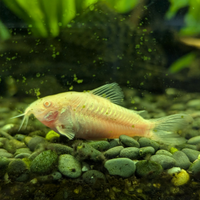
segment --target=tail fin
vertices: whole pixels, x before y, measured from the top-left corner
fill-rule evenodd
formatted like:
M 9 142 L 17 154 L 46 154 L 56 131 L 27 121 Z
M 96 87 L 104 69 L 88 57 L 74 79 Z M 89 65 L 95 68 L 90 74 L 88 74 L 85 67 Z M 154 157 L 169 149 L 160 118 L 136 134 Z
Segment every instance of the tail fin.
M 189 115 L 185 114 L 174 114 L 176 115 L 171 115 L 169 116 L 156 119 L 154 119 L 150 120 L 156 124 L 151 132 L 151 135 L 152 139 L 156 140 L 163 143 L 173 145 L 182 144 L 186 142 L 186 139 L 176 134 L 178 130 L 182 130 L 186 127 L 193 122 L 193 118 Z

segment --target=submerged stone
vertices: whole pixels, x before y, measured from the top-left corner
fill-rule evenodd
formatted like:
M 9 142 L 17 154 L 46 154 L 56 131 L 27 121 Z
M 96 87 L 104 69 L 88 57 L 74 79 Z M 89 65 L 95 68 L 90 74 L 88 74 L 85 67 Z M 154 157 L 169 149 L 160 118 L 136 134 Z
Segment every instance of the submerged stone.
M 158 163 L 151 161 L 143 160 L 136 163 L 136 175 L 138 175 L 140 177 L 146 177 L 151 179 L 154 178 L 162 173 L 163 169 L 163 167 Z
M 120 135 L 119 139 L 121 143 L 125 146 L 130 147 L 140 147 L 140 144 L 134 139 L 133 138 L 126 135 Z
M 66 176 L 72 178 L 78 178 L 81 174 L 82 173 L 81 166 L 80 162 L 71 155 L 67 154 L 62 154 L 64 155 L 59 156 L 58 168 L 61 173 Z
M 31 163 L 31 164 L 30 168 L 32 172 L 37 173 L 47 173 L 51 171 L 53 167 L 56 162 L 58 157 L 56 153 L 54 151 L 48 150 L 46 151 L 44 151 L 41 153 L 36 157 L 34 159 Z
M 109 160 L 105 162 L 104 166 L 108 171 L 110 175 L 117 175 L 122 177 L 127 178 L 133 175 L 136 169 L 135 163 L 130 159 L 126 158 L 116 158 Z

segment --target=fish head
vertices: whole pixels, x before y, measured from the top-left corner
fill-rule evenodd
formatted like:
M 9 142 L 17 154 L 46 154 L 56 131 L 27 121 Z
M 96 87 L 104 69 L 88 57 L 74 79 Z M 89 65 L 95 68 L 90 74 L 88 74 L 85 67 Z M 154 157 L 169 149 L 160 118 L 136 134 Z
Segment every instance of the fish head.
M 22 116 L 24 116 L 24 117 L 20 126 L 19 129 L 20 130 L 23 125 L 24 123 L 26 128 L 26 125 L 27 127 L 29 116 L 32 114 L 40 121 L 45 125 L 49 127 L 52 127 L 54 122 L 58 119 L 59 110 L 59 106 L 60 104 L 57 98 L 55 98 L 55 95 L 51 95 L 53 96 L 48 96 L 37 100 L 32 103 L 26 108 L 24 113 L 15 117 L 12 118 L 14 118 Z
M 47 126 L 51 126 L 52 123 L 57 120 L 59 112 L 59 104 L 53 96 L 48 96 L 37 100 L 36 101 L 29 105 L 25 111 L 25 116 L 26 114 L 28 115 L 32 114 L 40 121 Z

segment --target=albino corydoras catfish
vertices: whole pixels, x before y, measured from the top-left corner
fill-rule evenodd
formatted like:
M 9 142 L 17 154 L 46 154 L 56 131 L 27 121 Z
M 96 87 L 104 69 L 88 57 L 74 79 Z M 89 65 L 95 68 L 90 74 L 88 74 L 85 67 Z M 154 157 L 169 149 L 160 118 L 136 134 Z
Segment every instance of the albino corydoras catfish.
M 147 120 L 141 117 L 139 112 L 127 109 L 116 104 L 122 103 L 123 95 L 122 91 L 116 82 L 102 86 L 96 89 L 86 92 L 76 92 L 72 91 L 44 97 L 37 100 L 28 106 L 23 114 L 16 116 L 17 117 L 24 116 L 23 120 L 20 127 L 21 128 L 24 123 L 27 125 L 29 116 L 32 114 L 45 125 L 58 133 L 67 137 L 70 139 L 77 138 L 90 139 L 113 138 L 117 138 L 122 134 L 130 136 L 142 136 L 166 143 L 173 144 L 178 144 L 182 143 L 186 140 L 174 133 L 183 128 L 192 122 L 192 117 L 186 114 L 176 114 L 156 119 Z

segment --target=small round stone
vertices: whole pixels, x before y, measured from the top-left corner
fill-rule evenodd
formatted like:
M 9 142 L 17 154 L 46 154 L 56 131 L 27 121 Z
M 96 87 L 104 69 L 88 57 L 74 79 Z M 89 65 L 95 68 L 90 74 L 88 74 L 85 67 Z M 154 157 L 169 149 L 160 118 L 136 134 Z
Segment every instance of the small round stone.
M 105 159 L 105 158 L 102 152 L 99 151 L 94 148 L 90 145 L 86 143 L 79 143 L 81 144 L 77 143 L 79 144 L 74 145 L 74 157 L 75 157 L 79 160 L 86 160 L 101 161 Z
M 169 151 L 161 149 L 162 150 L 158 150 L 156 153 L 156 155 L 164 155 L 172 157 L 172 153 L 169 152 Z
M 196 180 L 200 181 L 200 160 L 198 160 L 196 161 L 190 165 L 190 166 L 188 170 L 190 172 L 193 174 Z
M 145 147 L 143 147 L 139 149 L 139 154 L 141 157 L 145 157 L 147 155 L 151 155 L 155 153 L 155 149 L 153 147 L 149 146 Z
M 140 147 L 140 144 L 134 139 L 133 138 L 126 135 L 120 135 L 119 139 L 121 143 L 125 146 L 130 147 Z
M 18 176 L 24 172 L 27 168 L 27 166 L 25 162 L 23 160 L 19 159 L 14 159 L 16 160 L 11 161 L 8 166 L 8 170 L 7 171 L 9 175 L 14 175 Z
M 59 156 L 58 168 L 61 173 L 66 176 L 72 178 L 78 178 L 81 174 L 82 173 L 81 166 L 80 162 L 77 160 L 71 155 L 67 154 L 64 154 Z
M 193 162 L 198 158 L 198 156 L 200 153 L 199 151 L 187 148 L 185 148 L 181 150 L 183 151 L 181 152 L 184 152 L 192 163 Z
M 196 136 L 191 138 L 187 141 L 188 144 L 192 144 L 195 145 L 199 143 L 200 143 L 200 136 Z
M 30 168 L 32 172 L 37 173 L 46 173 L 50 172 L 56 162 L 58 157 L 56 153 L 54 151 L 48 150 L 46 151 L 44 151 L 34 158 L 34 159 L 31 163 L 31 164 Z
M 129 177 L 133 175 L 136 169 L 135 163 L 130 159 L 126 158 L 116 158 L 109 160 L 105 162 L 104 166 L 108 171 L 110 175 L 117 175 L 125 178 Z
M 82 177 L 83 177 L 83 179 L 87 184 L 91 184 L 91 185 L 95 184 L 99 182 L 101 182 L 101 183 L 106 181 L 104 174 L 102 172 L 95 170 L 90 170 L 86 172 L 85 172 Z
M 136 163 L 136 174 L 140 177 L 154 178 L 162 173 L 163 169 L 161 165 L 157 163 L 152 161 L 143 160 Z
M 115 147 L 114 147 L 104 152 L 104 155 L 108 158 L 113 158 L 119 155 L 121 150 L 125 148 L 122 146 L 117 146 Z
M 188 169 L 191 163 L 189 159 L 184 152 L 180 151 L 176 151 L 172 156 L 176 161 L 176 165 L 174 166 L 180 167 L 182 169 Z
M 163 168 L 164 169 L 168 169 L 174 167 L 176 163 L 175 159 L 169 156 L 163 155 L 154 155 L 152 156 L 151 156 L 150 160 L 154 162 L 159 163 Z
M 110 148 L 111 148 L 115 147 L 119 145 L 119 139 L 113 139 L 109 142 L 110 144 Z
M 151 146 L 157 151 L 159 148 L 159 144 L 156 142 L 148 138 L 142 137 L 141 137 L 138 142 L 139 142 L 141 147 Z
M 66 145 L 55 143 L 47 143 L 46 146 L 47 149 L 51 149 L 57 153 L 58 155 L 63 154 L 72 154 L 73 150 L 72 148 Z
M 139 148 L 135 147 L 129 147 L 122 149 L 120 152 L 120 157 L 123 157 L 133 159 L 138 159 L 139 155 Z
M 100 151 L 104 151 L 108 149 L 109 149 L 110 145 L 111 144 L 107 141 L 91 141 L 93 142 L 88 142 L 88 144 L 92 146 L 94 148 Z
M 46 141 L 43 137 L 39 136 L 34 136 L 34 137 L 29 140 L 31 141 L 28 141 L 27 145 L 31 151 L 34 151 L 37 145 L 43 143 L 47 142 Z

